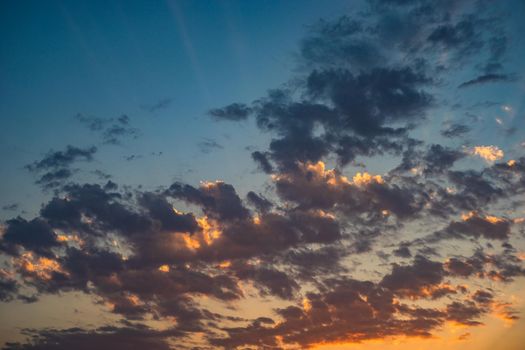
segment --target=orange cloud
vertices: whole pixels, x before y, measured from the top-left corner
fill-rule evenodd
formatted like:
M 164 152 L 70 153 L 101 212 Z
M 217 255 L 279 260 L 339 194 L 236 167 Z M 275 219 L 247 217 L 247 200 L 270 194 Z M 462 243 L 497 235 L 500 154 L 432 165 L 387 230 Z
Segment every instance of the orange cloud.
M 158 269 L 159 271 L 164 272 L 168 272 L 170 271 L 170 267 L 167 265 L 161 265 Z
M 360 173 L 359 171 L 352 179 L 354 184 L 358 186 L 365 186 L 370 184 L 373 183 L 383 184 L 384 182 L 383 178 L 379 175 L 372 175 L 366 172 Z
M 31 277 L 35 277 L 42 280 L 51 280 L 53 272 L 59 272 L 64 273 L 64 272 L 60 264 L 55 260 L 43 257 L 35 258 L 31 252 L 26 252 L 19 258 L 15 259 L 14 264 L 21 270 L 23 274 L 30 275 Z
M 469 153 L 469 154 L 478 156 L 489 162 L 493 162 L 497 160 L 502 159 L 504 156 L 504 152 L 499 147 L 491 145 L 487 146 L 475 146 L 467 152 Z

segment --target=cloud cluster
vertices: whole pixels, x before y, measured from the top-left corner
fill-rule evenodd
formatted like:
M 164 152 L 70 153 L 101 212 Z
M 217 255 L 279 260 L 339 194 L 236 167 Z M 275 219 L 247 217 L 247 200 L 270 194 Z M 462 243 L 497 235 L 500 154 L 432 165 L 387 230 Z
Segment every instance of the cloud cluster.
M 3 349 L 170 349 L 253 348 L 262 349 L 309 348 L 321 343 L 355 342 L 392 337 L 431 337 L 448 322 L 470 327 L 482 326 L 485 315 L 498 312 L 507 320 L 517 319 L 513 306 L 499 301 L 500 295 L 486 283 L 509 283 L 525 274 L 522 259 L 512 243 L 523 229 L 523 219 L 508 213 L 524 204 L 518 199 L 525 191 L 525 157 L 504 161 L 505 152 L 497 146 L 476 146 L 466 149 L 416 137 L 418 128 L 427 122 L 440 100 L 439 91 L 448 75 L 474 62 L 481 77 L 464 83 L 462 87 L 499 80 L 506 49 L 500 17 L 490 15 L 483 2 L 370 0 L 369 12 L 316 23 L 299 46 L 299 76 L 289 88 L 274 89 L 249 104 L 235 103 L 208 111 L 212 119 L 239 122 L 251 118 L 270 138 L 268 148 L 252 152 L 253 160 L 268 177 L 268 193 L 256 188 L 243 191 L 223 181 L 204 181 L 197 185 L 177 182 L 149 190 L 120 186 L 115 183 L 78 183 L 70 181 L 75 161 L 91 161 L 97 148 L 82 149 L 71 146 L 60 152 L 54 152 L 26 167 L 41 176 L 39 182 L 56 190 L 35 217 L 7 219 L 1 228 L 0 251 L 7 264 L 0 272 L 0 301 L 36 301 L 42 295 L 82 292 L 97 299 L 99 303 L 122 320 L 120 324 L 86 328 L 24 330 L 28 342 L 6 344 Z M 127 117 L 104 119 L 79 116 L 78 120 L 100 134 L 105 143 L 118 143 L 123 136 L 137 136 Z M 279 306 L 251 310 L 261 316 L 248 318 L 239 310 L 241 302 L 267 300 Z M 440 132 L 445 138 L 460 138 L 472 129 L 455 121 Z M 368 159 L 387 159 L 386 170 L 380 174 L 356 167 Z M 489 161 L 479 170 L 457 165 L 470 153 Z M 214 140 L 203 140 L 203 151 L 220 147 Z M 152 113 L 167 106 L 167 102 L 148 108 Z M 460 251 L 448 249 L 451 243 L 462 245 Z M 152 326 L 151 321 L 161 321 L 166 327 Z
M 116 145 L 121 144 L 122 140 L 126 138 L 136 139 L 139 135 L 139 130 L 131 125 L 129 116 L 124 114 L 116 118 L 102 118 L 77 114 L 75 117 L 79 122 L 85 126 L 91 131 L 99 134 L 102 140 L 103 144 L 107 144 Z M 153 112 L 160 108 L 153 108 L 152 112 Z
M 72 177 L 75 170 L 71 168 L 74 163 L 80 160 L 91 162 L 93 159 L 93 155 L 97 152 L 97 148 L 93 146 L 88 148 L 79 148 L 74 146 L 68 145 L 64 151 L 50 151 L 40 160 L 26 166 L 26 167 L 30 172 L 38 174 L 39 178 L 36 183 L 47 189 L 59 186 L 65 181 Z

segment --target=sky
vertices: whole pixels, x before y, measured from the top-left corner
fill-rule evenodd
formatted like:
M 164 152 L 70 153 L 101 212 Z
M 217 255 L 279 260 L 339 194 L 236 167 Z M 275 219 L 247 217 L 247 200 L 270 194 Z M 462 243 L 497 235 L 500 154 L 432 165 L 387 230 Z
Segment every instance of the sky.
M 61 1 L 3 1 L 0 5 L 0 348 L 4 350 L 265 349 L 403 350 L 430 349 L 519 349 L 525 341 L 525 69 L 525 2 L 518 0 L 350 0 Z

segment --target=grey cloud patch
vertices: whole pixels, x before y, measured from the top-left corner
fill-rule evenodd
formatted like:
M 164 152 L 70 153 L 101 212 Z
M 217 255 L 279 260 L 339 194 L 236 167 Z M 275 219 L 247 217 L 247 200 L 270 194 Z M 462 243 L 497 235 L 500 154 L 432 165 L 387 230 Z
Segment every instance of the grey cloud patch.
M 266 212 L 270 210 L 273 206 L 273 203 L 261 195 L 256 193 L 252 191 L 249 191 L 247 195 L 247 199 L 258 211 L 262 212 Z
M 489 83 L 502 82 L 512 82 L 516 81 L 516 78 L 510 75 L 504 74 L 496 74 L 492 73 L 494 74 L 487 74 L 479 76 L 475 78 L 462 83 L 457 87 L 462 88 L 470 87 L 476 85 L 480 85 Z
M 504 240 L 508 238 L 510 234 L 511 222 L 504 218 L 499 218 L 487 216 L 487 217 L 480 216 L 476 213 L 468 217 L 463 221 L 455 221 L 451 223 L 442 231 L 438 232 L 438 235 L 449 235 L 453 237 L 465 237 L 469 236 L 477 238 L 482 237 L 488 239 Z
M 24 248 L 33 251 L 38 254 L 45 256 L 51 256 L 52 252 L 51 249 L 60 246 L 57 236 L 50 225 L 45 221 L 37 218 L 30 221 L 28 221 L 20 217 L 6 221 L 6 227 L 0 243 L 0 250 L 1 250 L 10 255 L 17 256 L 20 252 L 20 248 Z
M 95 153 L 97 152 L 97 148 L 93 146 L 88 148 L 79 148 L 74 146 L 68 145 L 64 151 L 49 151 L 44 158 L 26 166 L 28 170 L 39 175 L 39 179 L 35 182 L 40 185 L 45 189 L 50 189 L 59 187 L 74 174 L 75 170 L 71 168 L 74 163 L 81 161 L 91 162 Z
M 199 228 L 195 217 L 191 214 L 182 214 L 175 212 L 173 206 L 168 202 L 164 196 L 153 193 L 144 193 L 140 199 L 140 204 L 149 211 L 151 217 L 157 220 L 161 223 L 163 229 L 170 231 L 195 232 Z
M 253 160 L 257 163 L 260 169 L 264 172 L 268 174 L 271 174 L 274 170 L 274 169 L 271 163 L 268 158 L 268 153 L 263 153 L 258 151 L 254 151 L 251 155 Z
M 125 139 L 136 139 L 140 134 L 139 130 L 131 125 L 129 116 L 124 114 L 115 118 L 101 118 L 90 116 L 86 116 L 79 113 L 75 117 L 82 125 L 86 126 L 89 130 L 98 134 L 101 138 L 103 144 L 119 145 Z
M 142 109 L 150 113 L 155 113 L 168 108 L 171 106 L 174 100 L 173 98 L 163 98 L 153 104 L 146 104 L 141 106 L 141 110 Z
M 443 173 L 454 165 L 455 162 L 466 156 L 465 155 L 464 152 L 452 149 L 442 146 L 438 144 L 432 144 L 428 149 L 423 159 L 425 163 L 425 167 L 424 172 L 428 174 L 433 173 Z
M 454 123 L 446 127 L 445 129 L 441 130 L 441 135 L 448 138 L 452 138 L 461 136 L 467 133 L 471 130 L 467 125 Z
M 93 155 L 97 152 L 97 148 L 93 146 L 88 148 L 79 148 L 74 146 L 68 145 L 64 151 L 51 151 L 42 159 L 26 166 L 30 171 L 37 171 L 61 168 L 68 167 L 76 161 L 80 160 L 89 161 L 93 160 Z
M 124 327 L 106 326 L 91 330 L 79 328 L 60 329 L 46 329 L 38 331 L 33 329 L 28 329 L 24 331 L 29 335 L 31 340 L 27 343 L 23 344 L 19 343 L 8 343 L 1 349 L 6 350 L 64 350 L 68 349 L 89 350 L 93 349 L 108 350 L 114 349 L 125 350 L 141 349 L 162 350 L 167 350 L 172 349 L 167 340 L 171 338 L 181 337 L 182 333 L 174 330 L 158 331 L 152 329 L 144 325 L 137 324 Z
M 214 118 L 220 120 L 225 120 L 238 121 L 246 119 L 250 114 L 253 110 L 245 104 L 234 103 L 229 105 L 222 108 L 211 109 L 208 114 Z
M 16 280 L 11 277 L 6 273 L 2 270 L 0 270 L 0 302 L 8 302 L 13 300 L 18 291 L 19 286 Z
M 10 203 L 12 204 L 7 204 L 3 206 L 2 205 L 2 210 L 7 211 L 14 211 L 19 209 L 19 204 L 17 203 Z
M 201 152 L 207 154 L 215 150 L 221 149 L 225 148 L 215 140 L 208 138 L 203 138 L 203 140 L 197 144 Z
M 178 183 L 173 184 L 167 192 L 169 196 L 182 199 L 191 203 L 197 204 L 202 206 L 207 214 L 222 220 L 229 220 L 242 219 L 248 217 L 248 211 L 244 206 L 241 200 L 237 194 L 233 186 L 222 182 L 206 184 L 198 189 L 189 185 Z

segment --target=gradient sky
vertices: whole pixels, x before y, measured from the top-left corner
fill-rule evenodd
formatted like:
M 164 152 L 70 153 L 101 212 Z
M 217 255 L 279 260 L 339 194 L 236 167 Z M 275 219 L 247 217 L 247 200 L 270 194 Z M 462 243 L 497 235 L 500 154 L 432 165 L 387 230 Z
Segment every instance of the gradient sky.
M 525 211 L 525 2 L 518 0 L 406 0 L 98 1 L 1 1 L 0 6 L 0 347 L 6 350 L 127 349 L 430 349 L 520 349 L 525 340 Z

